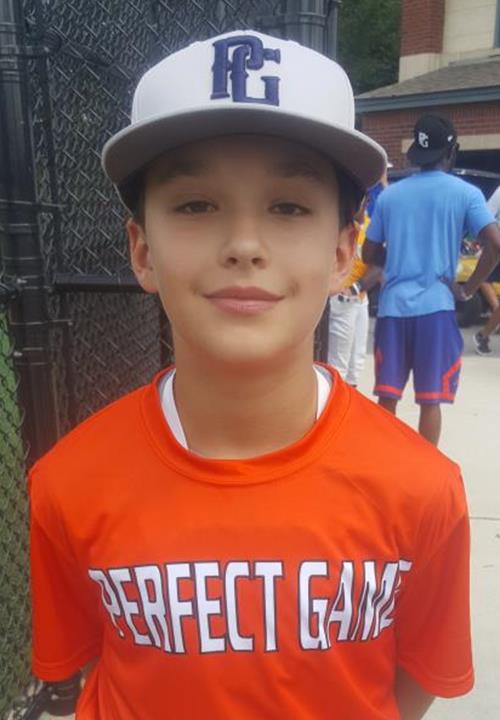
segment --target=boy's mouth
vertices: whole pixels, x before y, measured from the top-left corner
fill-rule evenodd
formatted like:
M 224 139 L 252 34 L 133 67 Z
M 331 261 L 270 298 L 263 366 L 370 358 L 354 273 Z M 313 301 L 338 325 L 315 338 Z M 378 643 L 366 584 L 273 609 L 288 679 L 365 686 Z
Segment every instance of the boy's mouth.
M 257 287 L 246 287 L 234 286 L 221 289 L 205 295 L 205 297 L 221 310 L 234 314 L 249 315 L 259 314 L 273 308 L 284 297 Z

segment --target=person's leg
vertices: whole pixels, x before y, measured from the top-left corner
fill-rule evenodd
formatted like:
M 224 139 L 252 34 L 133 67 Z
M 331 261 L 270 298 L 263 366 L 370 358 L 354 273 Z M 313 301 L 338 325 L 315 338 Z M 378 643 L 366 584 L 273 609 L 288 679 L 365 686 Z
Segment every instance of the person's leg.
M 408 361 L 406 330 L 408 322 L 407 318 L 384 317 L 377 319 L 375 331 L 375 384 L 374 393 L 379 399 L 379 404 L 391 413 L 396 414 L 397 403 L 402 395 L 409 376 L 410 368 Z
M 437 445 L 441 435 L 441 403 L 453 403 L 457 391 L 461 365 L 461 356 L 463 349 L 463 340 L 457 324 L 455 311 L 445 311 L 416 318 L 414 355 L 413 364 L 416 401 L 420 406 L 419 432 L 430 442 Z
M 346 380 L 349 384 L 356 387 L 359 383 L 359 379 L 364 367 L 367 349 L 369 323 L 368 300 L 366 298 L 357 302 L 354 320 L 354 333 L 352 346 Z
M 488 337 L 497 329 L 500 324 L 500 305 L 492 314 L 490 318 L 482 330 L 481 333 L 483 336 Z
M 490 336 L 500 324 L 500 304 L 499 299 L 496 294 L 493 282 L 500 282 L 500 269 L 498 266 L 491 274 L 487 282 L 480 286 L 484 294 L 483 286 L 488 286 L 485 296 L 493 312 L 487 322 L 481 330 L 474 334 L 473 338 L 477 354 L 482 355 L 487 355 L 491 354 L 492 350 L 490 346 Z
M 480 285 L 480 290 L 489 306 L 492 312 L 494 312 L 500 307 L 500 303 L 499 301 L 492 283 L 488 282 L 485 282 Z
M 394 415 L 398 414 L 397 413 L 397 406 L 398 400 L 394 398 L 385 397 L 379 396 L 379 405 L 386 410 Z
M 340 302 L 337 296 L 333 296 L 330 301 L 329 336 L 328 359 L 328 363 L 338 370 L 342 378 L 345 378 L 347 373 L 354 335 L 354 328 L 355 310 L 354 303 L 348 302 Z
M 500 305 L 492 314 L 488 321 L 478 334 L 479 334 L 483 337 L 488 337 L 495 332 L 496 328 L 500 325 Z
M 439 442 L 441 432 L 442 420 L 440 404 L 421 404 L 420 408 L 419 431 L 420 434 L 433 444 L 437 446 Z

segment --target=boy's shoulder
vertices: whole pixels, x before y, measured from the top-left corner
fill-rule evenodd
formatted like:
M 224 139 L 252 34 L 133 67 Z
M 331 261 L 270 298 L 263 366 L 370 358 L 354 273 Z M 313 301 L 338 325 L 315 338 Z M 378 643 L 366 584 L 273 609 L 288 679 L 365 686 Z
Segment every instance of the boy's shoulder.
M 461 491 L 460 471 L 456 465 L 409 427 L 354 389 L 347 388 L 350 397 L 348 408 L 339 429 L 332 438 L 324 460 L 344 476 L 360 480 L 363 491 L 382 507 L 398 512 L 397 508 L 413 503 L 420 508 L 450 494 L 459 496 Z M 156 468 L 156 457 L 144 412 L 153 387 L 152 382 L 119 399 L 88 418 L 60 440 L 31 470 L 31 499 L 43 504 L 55 502 L 59 506 L 70 504 L 82 507 L 94 497 L 100 497 L 105 487 L 112 493 L 116 485 L 121 493 L 126 485 L 125 478 L 131 475 L 143 475 L 153 454 Z
M 392 465 L 399 456 L 404 455 L 411 467 L 421 467 L 428 468 L 429 464 L 441 468 L 456 469 L 457 465 L 432 444 L 407 424 L 372 400 L 357 390 L 353 388 L 352 393 L 350 425 L 354 427 L 359 425 L 362 430 L 361 436 L 363 444 L 370 448 L 374 455 L 379 456 Z
M 457 494 L 457 499 L 464 493 L 459 466 L 406 424 L 357 391 L 352 389 L 352 399 L 344 430 L 344 441 L 347 452 L 352 448 L 352 471 L 363 476 L 367 488 L 371 487 L 375 495 L 380 495 L 390 506 L 392 502 L 413 502 L 420 504 L 439 502 L 439 497 Z
M 106 473 L 126 462 L 126 457 L 133 453 L 135 444 L 141 435 L 141 404 L 144 394 L 149 386 L 145 385 L 125 395 L 91 415 L 64 436 L 43 456 L 33 466 L 30 471 L 31 489 L 33 493 L 34 479 L 42 478 L 46 490 L 53 491 L 60 487 L 68 487 L 73 491 L 82 479 L 90 486 L 91 475 Z

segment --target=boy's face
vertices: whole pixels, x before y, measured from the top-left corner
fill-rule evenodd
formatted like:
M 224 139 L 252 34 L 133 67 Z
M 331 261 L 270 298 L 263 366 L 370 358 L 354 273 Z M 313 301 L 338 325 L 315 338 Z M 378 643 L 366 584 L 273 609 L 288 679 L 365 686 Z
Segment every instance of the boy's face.
M 313 334 L 329 295 L 341 289 L 349 272 L 355 245 L 355 231 L 351 224 L 340 231 L 337 180 L 332 164 L 318 153 L 294 142 L 258 136 L 230 136 L 200 142 L 166 154 L 153 164 L 147 174 L 144 211 L 144 227 L 130 220 L 128 226 L 133 270 L 146 292 L 158 293 L 171 323 L 177 358 L 193 352 L 200 359 L 249 367 L 261 362 L 278 363 L 292 354 L 305 352 L 311 357 Z

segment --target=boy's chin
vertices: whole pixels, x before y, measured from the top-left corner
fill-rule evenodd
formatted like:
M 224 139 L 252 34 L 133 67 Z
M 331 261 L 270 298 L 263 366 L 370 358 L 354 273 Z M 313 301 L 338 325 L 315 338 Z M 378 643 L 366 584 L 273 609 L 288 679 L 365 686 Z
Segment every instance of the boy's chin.
M 212 361 L 226 367 L 229 371 L 233 369 L 249 370 L 260 368 L 264 369 L 276 364 L 285 363 L 290 356 L 290 344 L 269 339 L 263 338 L 251 341 L 235 338 L 225 338 L 216 345 L 206 349 L 207 354 L 211 357 Z

